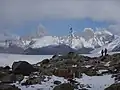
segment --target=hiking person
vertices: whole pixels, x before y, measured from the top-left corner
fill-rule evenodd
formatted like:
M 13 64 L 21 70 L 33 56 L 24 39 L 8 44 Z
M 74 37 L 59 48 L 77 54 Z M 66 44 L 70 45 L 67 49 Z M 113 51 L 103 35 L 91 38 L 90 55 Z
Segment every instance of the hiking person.
M 108 51 L 105 47 L 105 51 L 103 52 L 105 52 L 105 56 L 106 56 Z
M 104 52 L 102 49 L 101 54 L 103 57 Z

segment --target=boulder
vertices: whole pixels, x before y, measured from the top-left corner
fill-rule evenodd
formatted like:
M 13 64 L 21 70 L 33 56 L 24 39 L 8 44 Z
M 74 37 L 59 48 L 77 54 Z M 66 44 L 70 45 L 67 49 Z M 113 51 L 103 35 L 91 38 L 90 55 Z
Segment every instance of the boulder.
M 8 66 L 5 66 L 4 68 L 5 70 L 9 70 L 12 69 Z
M 61 84 L 61 81 L 54 81 L 54 84 L 59 85 Z
M 67 83 L 63 83 L 65 84 L 62 84 L 58 86 L 57 86 L 52 90 L 74 90 L 74 88 L 71 84 Z
M 42 62 L 42 64 L 47 64 L 51 61 L 48 59 L 44 59 Z
M 30 76 L 28 75 L 32 72 L 35 72 L 36 70 L 32 65 L 25 61 L 21 61 L 17 62 L 14 62 L 12 66 L 12 70 L 14 74 L 21 74 L 25 76 Z
M 56 76 L 67 78 L 73 78 L 73 74 L 69 71 L 71 70 L 65 69 L 58 69 L 54 70 L 54 73 L 52 73 Z
M 91 70 L 89 69 L 83 73 L 87 74 L 85 75 L 92 76 L 98 76 L 98 75 L 96 71 L 97 70 Z
M 55 54 L 57 55 L 53 55 L 52 58 L 53 59 L 59 59 L 59 55 Z
M 104 90 L 120 90 L 120 83 L 116 84 L 114 84 Z

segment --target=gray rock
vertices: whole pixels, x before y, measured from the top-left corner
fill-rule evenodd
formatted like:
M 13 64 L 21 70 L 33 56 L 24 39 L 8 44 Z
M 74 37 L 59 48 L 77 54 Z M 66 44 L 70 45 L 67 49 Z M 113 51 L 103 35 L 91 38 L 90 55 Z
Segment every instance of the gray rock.
M 120 90 L 120 83 L 116 84 L 114 84 L 104 90 Z
M 54 81 L 54 84 L 59 85 L 62 83 L 59 81 Z
M 62 84 L 58 86 L 57 86 L 52 90 L 74 90 L 74 88 L 71 84 L 67 83 L 63 83 L 65 84 Z
M 20 83 L 24 78 L 24 76 L 22 75 L 16 75 L 16 81 L 18 81 Z
M 28 76 L 30 73 L 35 71 L 35 67 L 34 69 L 33 66 L 27 62 L 25 61 L 20 61 L 18 62 L 14 62 L 12 66 L 12 70 L 14 74 L 21 74 L 25 76 Z
M 83 89 L 78 89 L 81 90 L 89 90 L 85 88 L 81 88 Z
M 41 84 L 42 80 L 43 82 L 45 78 L 43 77 L 36 77 L 32 76 L 34 77 L 28 77 L 30 78 L 21 84 L 24 86 L 28 85 Z

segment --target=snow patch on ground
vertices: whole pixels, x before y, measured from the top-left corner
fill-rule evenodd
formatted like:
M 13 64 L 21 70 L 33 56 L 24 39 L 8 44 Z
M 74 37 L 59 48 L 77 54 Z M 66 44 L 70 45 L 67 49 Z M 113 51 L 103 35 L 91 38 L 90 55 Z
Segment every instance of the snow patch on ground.
M 96 72 L 99 74 L 101 74 L 108 71 L 109 70 L 100 70 Z
M 81 82 L 81 83 L 86 85 L 86 84 L 90 85 L 91 88 L 88 90 L 103 90 L 108 87 L 114 83 L 114 78 L 111 78 L 112 75 L 96 76 L 93 76 L 91 77 L 84 74 L 82 78 L 80 79 L 75 79 L 80 82 Z
M 83 73 L 83 77 L 80 79 L 76 78 L 75 80 L 79 82 L 80 84 L 84 84 L 86 89 L 87 87 L 86 86 L 88 85 L 92 88 L 88 88 L 88 90 L 103 90 L 108 87 L 114 83 L 114 78 L 111 78 L 112 75 L 97 76 L 91 76 L 91 77 L 84 74 Z M 49 77 L 52 78 L 48 81 L 46 78 L 46 82 L 42 82 L 42 84 L 38 84 L 29 86 L 22 86 L 18 84 L 15 85 L 18 86 L 20 88 L 22 89 L 20 90 L 53 90 L 53 89 L 56 85 L 55 86 L 54 81 L 61 81 L 61 83 L 67 83 L 68 81 L 62 77 L 53 76 Z
M 89 68 L 93 65 L 87 65 L 84 67 Z
M 104 66 L 110 67 L 108 66 L 110 66 L 110 62 L 112 61 L 107 62 Z
M 39 84 L 27 86 L 22 86 L 18 84 L 14 84 L 17 86 L 22 90 L 53 90 L 53 89 L 56 85 L 55 86 L 54 81 L 60 81 L 62 83 L 67 83 L 67 80 L 62 77 L 58 77 L 53 75 L 54 76 L 48 76 L 52 79 L 48 80 L 46 75 L 46 80 L 45 78 L 46 82 L 42 82 L 42 84 Z

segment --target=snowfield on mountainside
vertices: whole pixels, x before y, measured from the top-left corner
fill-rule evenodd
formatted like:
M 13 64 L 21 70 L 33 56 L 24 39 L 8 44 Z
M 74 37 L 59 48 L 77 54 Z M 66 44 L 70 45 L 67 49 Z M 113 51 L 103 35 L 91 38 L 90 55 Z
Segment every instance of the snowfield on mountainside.
M 35 36 L 37 37 L 28 36 L 31 38 L 26 38 L 22 37 L 9 34 L 3 33 L 0 34 L 1 39 L 0 40 L 0 52 L 1 50 L 3 54 L 6 47 L 9 47 L 8 49 L 7 49 L 9 53 L 9 49 L 10 48 L 16 47 L 18 48 L 20 47 L 23 51 L 29 48 L 38 49 L 39 51 L 39 48 L 45 48 L 43 47 L 48 48 L 50 46 L 54 46 L 65 45 L 69 46 L 74 49 L 77 50 L 85 48 L 87 49 L 91 49 L 91 52 L 89 51 L 91 53 L 100 53 L 101 50 L 105 48 L 107 48 L 109 52 L 114 51 L 120 51 L 120 36 L 116 35 L 113 34 L 105 29 L 98 29 L 94 30 L 90 28 L 85 28 L 83 32 L 77 33 L 72 33 L 72 37 L 71 35 L 61 36 L 55 36 L 47 35 L 39 37 Z M 19 48 L 18 51 L 17 51 L 19 54 Z M 10 47 L 8 46 L 11 46 L 12 44 L 12 47 Z M 12 52 L 11 50 L 10 53 Z

